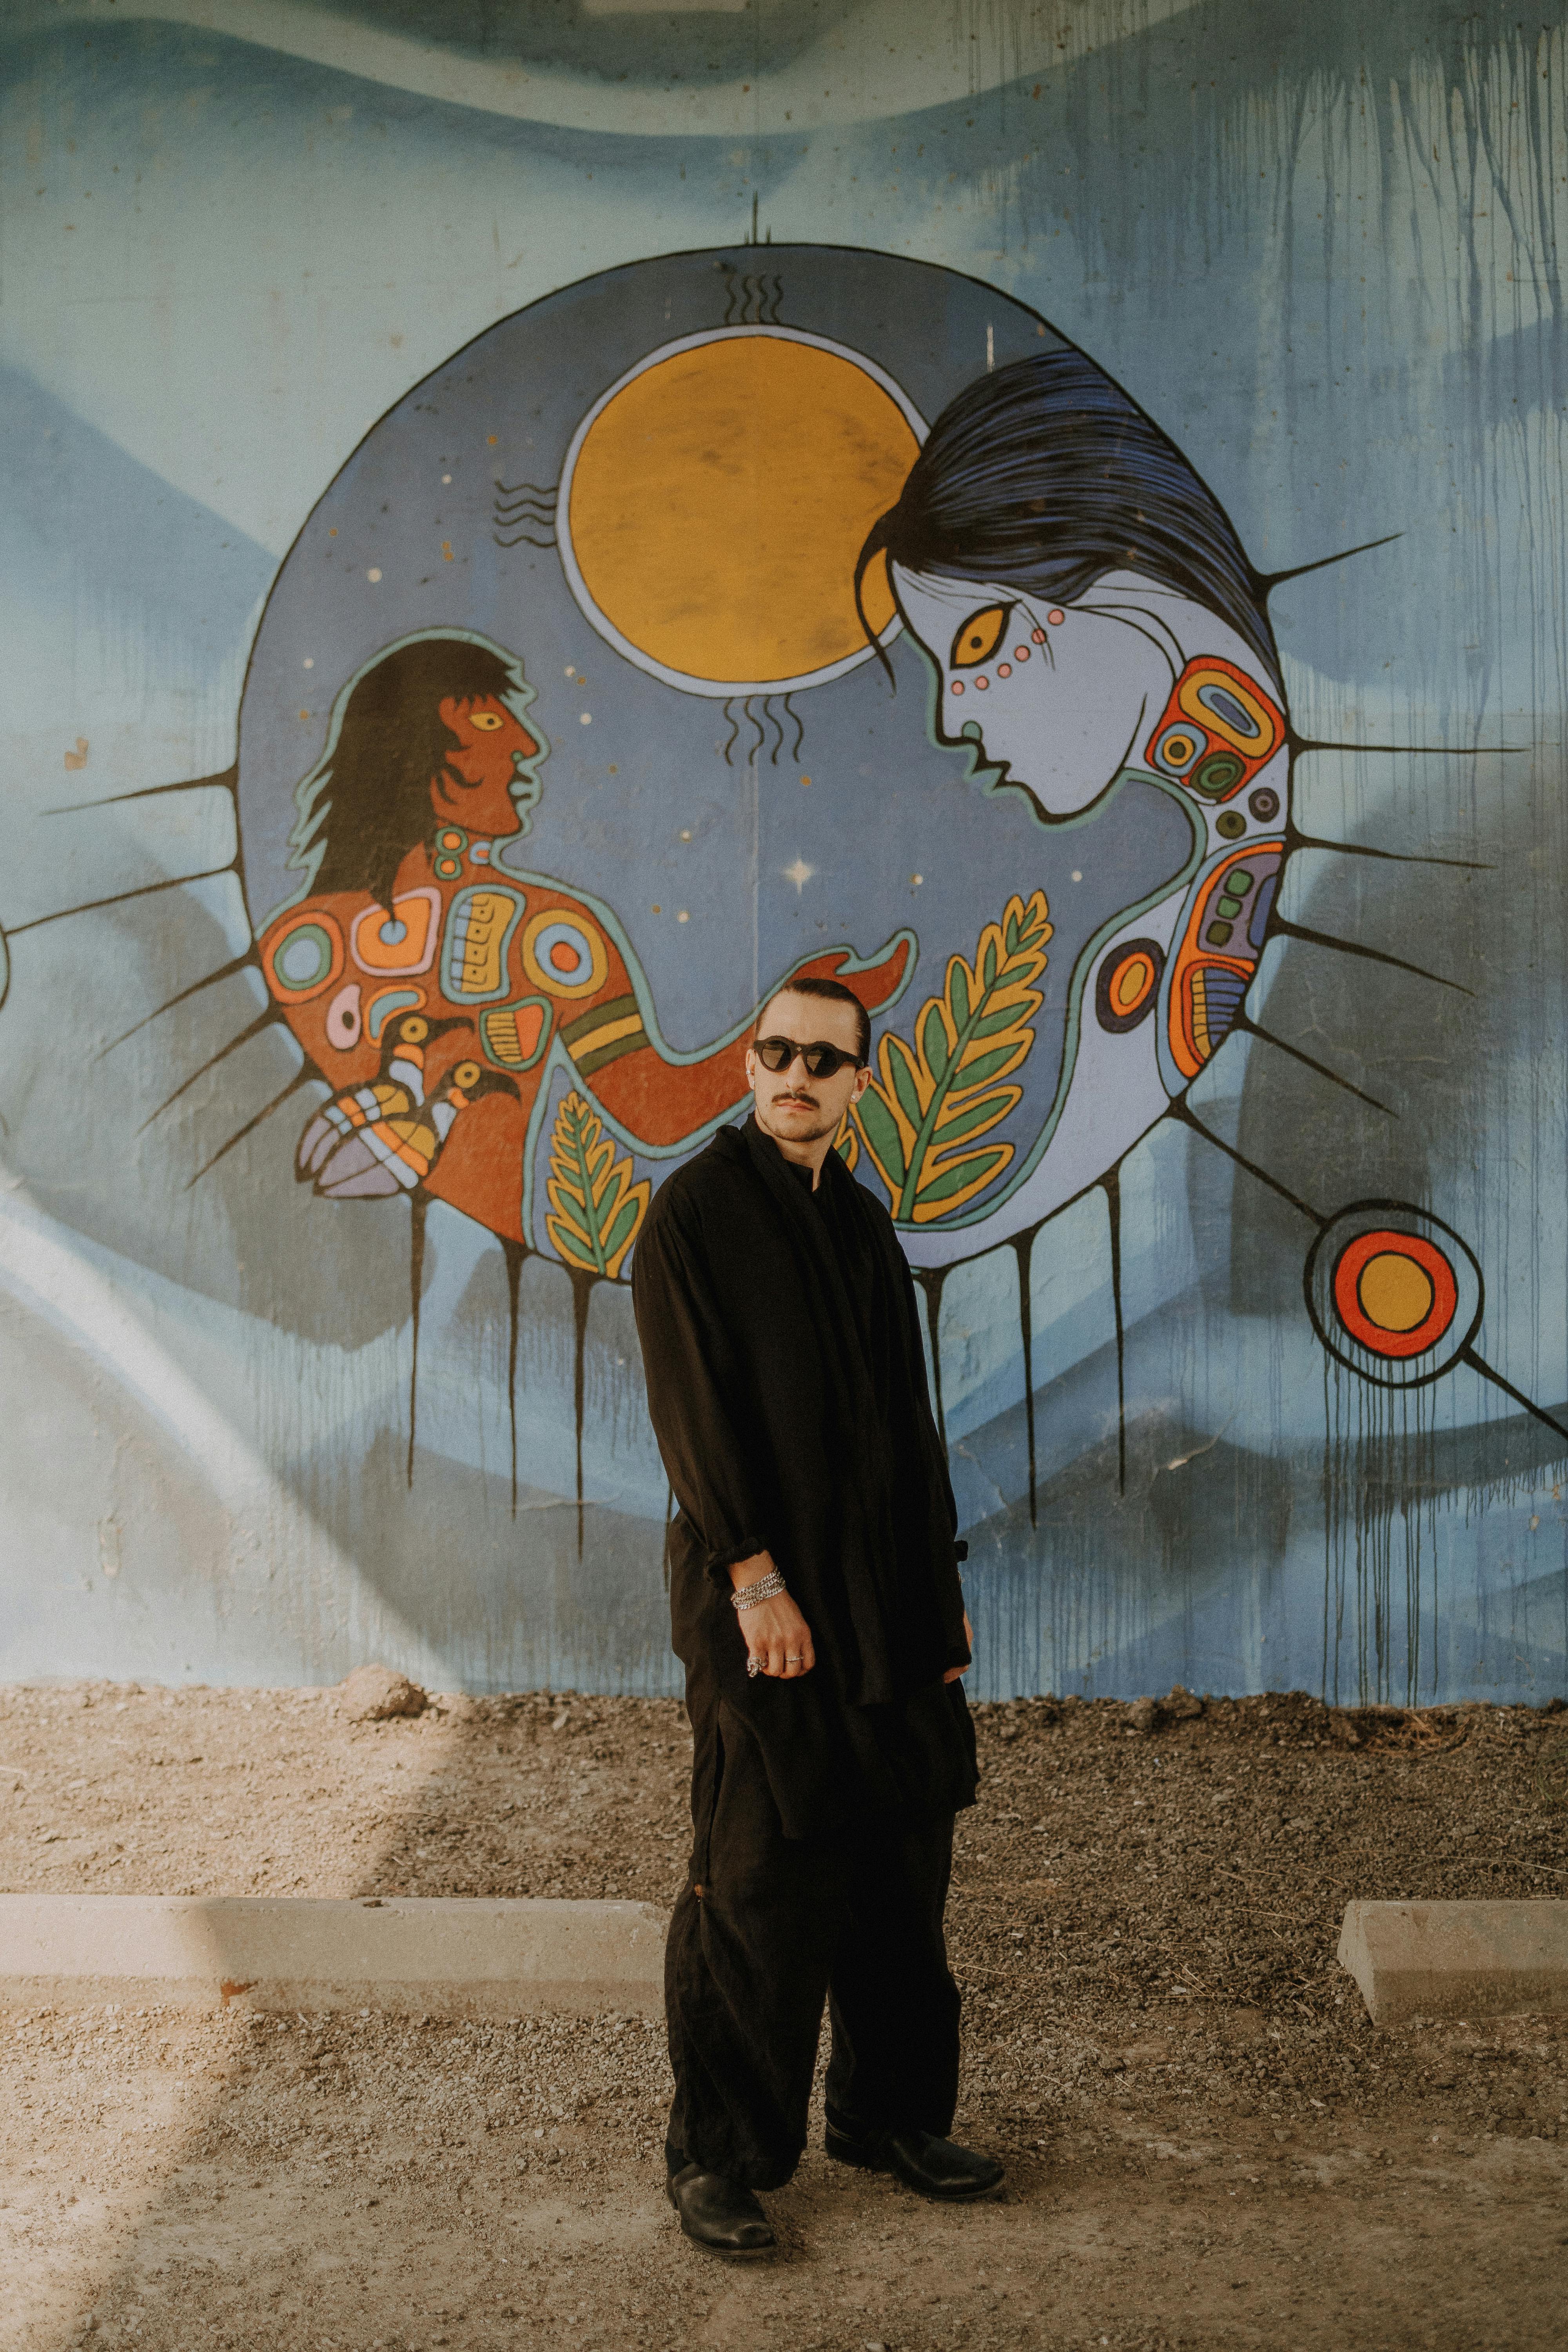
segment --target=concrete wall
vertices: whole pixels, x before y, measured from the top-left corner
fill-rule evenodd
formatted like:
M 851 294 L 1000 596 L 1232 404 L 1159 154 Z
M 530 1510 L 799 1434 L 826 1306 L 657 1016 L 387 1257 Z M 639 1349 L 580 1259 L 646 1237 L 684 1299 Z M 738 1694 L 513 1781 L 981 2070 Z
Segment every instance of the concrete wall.
M 1386 8 L 775 0 L 708 7 L 11 2 L 0 28 L 4 863 L 0 869 L 0 1441 L 5 1492 L 0 1675 L 316 1683 L 374 1655 L 443 1685 L 664 1690 L 663 1480 L 646 1420 L 626 1273 L 649 1190 L 739 1102 L 738 1044 L 759 993 L 802 961 L 847 971 L 878 1009 L 877 1085 L 845 1152 L 899 1216 L 928 1307 L 987 1692 L 1304 1685 L 1331 1697 L 1533 1696 L 1563 1688 L 1568 1629 L 1563 874 L 1564 349 L 1558 257 L 1568 180 L 1559 18 L 1402 0 Z M 1021 568 L 941 560 L 931 516 L 866 591 L 893 677 L 870 654 L 851 595 L 860 541 L 988 383 L 1038 385 L 1077 352 L 1170 436 L 1187 586 L 1156 575 L 1151 473 L 1039 412 L 1014 455 L 1052 487 Z M 1205 483 L 1248 567 L 1227 604 L 1189 527 Z M 412 644 L 389 730 L 372 709 L 388 656 Z M 1108 575 L 1078 493 L 1130 544 Z

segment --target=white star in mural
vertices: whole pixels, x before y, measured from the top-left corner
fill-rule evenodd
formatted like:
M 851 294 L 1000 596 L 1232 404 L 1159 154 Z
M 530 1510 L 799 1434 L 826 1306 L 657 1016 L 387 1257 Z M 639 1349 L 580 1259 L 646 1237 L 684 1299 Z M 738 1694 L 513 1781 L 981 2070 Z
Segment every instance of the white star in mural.
M 816 869 L 798 856 L 794 863 L 783 870 L 784 877 L 794 882 L 798 895 L 806 881 L 813 877 Z

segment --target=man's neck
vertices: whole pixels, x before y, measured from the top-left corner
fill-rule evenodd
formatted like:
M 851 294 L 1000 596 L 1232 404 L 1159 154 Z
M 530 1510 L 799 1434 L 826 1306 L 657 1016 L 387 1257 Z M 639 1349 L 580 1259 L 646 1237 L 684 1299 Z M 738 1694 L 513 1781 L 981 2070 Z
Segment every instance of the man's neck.
M 811 1189 L 815 1192 L 820 1184 L 822 1170 L 833 1139 L 829 1135 L 809 1141 L 780 1139 L 758 1118 L 760 1129 L 779 1152 L 781 1157 L 796 1168 L 809 1169 L 811 1175 Z

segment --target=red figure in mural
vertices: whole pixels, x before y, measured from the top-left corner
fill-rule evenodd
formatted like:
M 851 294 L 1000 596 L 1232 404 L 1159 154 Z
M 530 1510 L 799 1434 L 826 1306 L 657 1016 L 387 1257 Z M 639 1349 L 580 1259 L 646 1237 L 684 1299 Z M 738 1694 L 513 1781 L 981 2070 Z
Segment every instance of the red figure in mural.
M 497 850 L 526 830 L 548 745 L 524 718 L 533 696 L 514 659 L 482 641 L 455 634 L 410 639 L 384 652 L 341 699 L 327 754 L 300 786 L 293 862 L 310 875 L 307 893 L 268 923 L 258 942 L 267 984 L 298 1040 L 335 1094 L 301 1136 L 298 1172 L 331 1197 L 390 1197 L 422 1187 L 507 1238 L 522 1241 L 530 1121 L 552 1066 L 564 1059 L 574 1085 L 632 1145 L 666 1152 L 695 1138 L 743 1098 L 750 1016 L 710 1049 L 685 1058 L 663 1044 L 635 955 L 611 910 L 547 877 L 499 863 Z M 912 942 L 901 935 L 864 969 L 844 946 L 818 953 L 793 970 L 849 980 L 870 1011 L 897 996 L 908 969 Z

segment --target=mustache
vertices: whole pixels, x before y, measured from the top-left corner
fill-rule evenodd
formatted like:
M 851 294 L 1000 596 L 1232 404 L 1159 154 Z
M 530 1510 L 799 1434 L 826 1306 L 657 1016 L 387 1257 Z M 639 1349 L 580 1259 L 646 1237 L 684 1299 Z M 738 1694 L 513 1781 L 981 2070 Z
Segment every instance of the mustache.
M 814 1108 L 820 1108 L 817 1098 L 808 1094 L 789 1090 L 775 1095 L 773 1099 L 775 1103 L 784 1102 L 795 1102 Z

